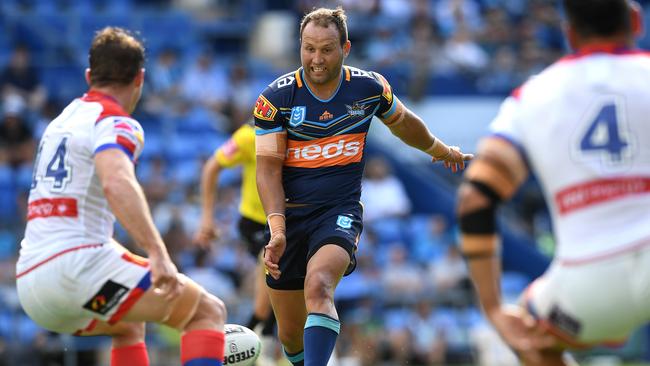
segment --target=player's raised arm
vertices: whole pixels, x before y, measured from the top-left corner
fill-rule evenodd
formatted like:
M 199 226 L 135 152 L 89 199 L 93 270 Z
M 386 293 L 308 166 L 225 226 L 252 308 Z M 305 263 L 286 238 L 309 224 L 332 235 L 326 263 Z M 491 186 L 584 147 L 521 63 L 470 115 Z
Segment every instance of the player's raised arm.
M 451 169 L 454 172 L 464 169 L 465 165 L 465 161 L 471 160 L 474 155 L 462 153 L 458 147 L 446 145 L 443 141 L 433 135 L 421 118 L 407 108 L 392 92 L 389 84 L 381 75 L 374 73 L 374 76 L 383 84 L 384 90 L 382 97 L 382 104 L 387 106 L 388 110 L 384 113 L 380 114 L 379 117 L 386 126 L 390 129 L 391 133 L 399 138 L 407 144 L 420 150 L 432 156 L 432 162 L 443 161 L 446 167 Z

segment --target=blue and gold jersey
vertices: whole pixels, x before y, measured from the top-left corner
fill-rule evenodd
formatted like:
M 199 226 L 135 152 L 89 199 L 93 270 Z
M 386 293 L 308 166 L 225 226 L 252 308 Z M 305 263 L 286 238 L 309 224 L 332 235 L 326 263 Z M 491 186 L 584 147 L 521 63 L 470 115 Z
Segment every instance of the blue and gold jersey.
M 359 200 L 364 162 L 365 142 L 372 118 L 376 115 L 383 119 L 390 117 L 395 111 L 394 99 L 390 85 L 381 74 L 344 66 L 338 88 L 328 100 L 320 99 L 313 94 L 304 80 L 302 68 L 282 76 L 269 85 L 258 98 L 254 111 L 256 135 L 287 131 L 287 148 L 283 172 L 283 182 L 287 202 L 317 204 Z

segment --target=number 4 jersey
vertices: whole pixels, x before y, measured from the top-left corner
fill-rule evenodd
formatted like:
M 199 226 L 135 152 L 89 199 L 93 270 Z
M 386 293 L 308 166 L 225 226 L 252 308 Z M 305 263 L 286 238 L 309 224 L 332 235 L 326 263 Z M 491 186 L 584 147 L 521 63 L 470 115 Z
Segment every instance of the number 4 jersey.
M 608 47 L 601 47 L 582 51 L 561 60 L 527 82 L 505 101 L 491 128 L 493 133 L 509 140 L 519 147 L 531 168 L 540 181 L 552 215 L 558 247 L 556 258 L 564 262 L 575 263 L 605 258 L 620 252 L 650 243 L 650 126 L 650 55 L 639 51 Z
M 34 166 L 33 180 L 29 197 L 26 231 L 21 250 L 21 259 L 44 257 L 79 245 L 105 243 L 112 238 L 115 218 L 103 193 L 102 186 L 95 172 L 94 155 L 104 149 L 117 148 L 124 151 L 134 162 L 142 151 L 144 140 L 142 128 L 136 120 L 132 119 L 112 97 L 91 90 L 81 98 L 75 100 L 65 108 L 61 114 L 48 125 L 40 142 Z

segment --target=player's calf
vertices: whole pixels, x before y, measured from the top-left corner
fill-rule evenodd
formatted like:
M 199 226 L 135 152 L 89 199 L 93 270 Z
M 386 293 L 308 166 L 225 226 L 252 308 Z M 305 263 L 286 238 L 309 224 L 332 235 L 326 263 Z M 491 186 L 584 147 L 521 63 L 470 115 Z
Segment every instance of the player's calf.
M 191 365 L 196 360 L 201 360 L 201 365 L 208 366 L 221 366 L 224 358 L 225 336 L 223 330 L 224 324 L 227 314 L 224 303 L 219 299 L 203 290 L 200 297 L 196 310 L 189 321 L 184 327 L 184 333 L 181 340 L 181 360 L 183 365 Z

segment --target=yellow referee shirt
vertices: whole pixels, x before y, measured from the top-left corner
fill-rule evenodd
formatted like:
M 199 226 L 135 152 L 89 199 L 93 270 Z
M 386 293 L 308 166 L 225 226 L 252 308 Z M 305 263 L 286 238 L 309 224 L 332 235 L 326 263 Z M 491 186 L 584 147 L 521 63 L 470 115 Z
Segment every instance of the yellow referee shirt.
M 234 135 L 215 152 L 215 158 L 219 165 L 226 168 L 230 168 L 239 165 L 243 165 L 241 192 L 241 202 L 239 208 L 240 214 L 244 217 L 262 224 L 266 224 L 266 218 L 264 210 L 257 191 L 256 182 L 256 161 L 255 138 L 255 130 L 251 125 L 245 124 L 232 134 Z

